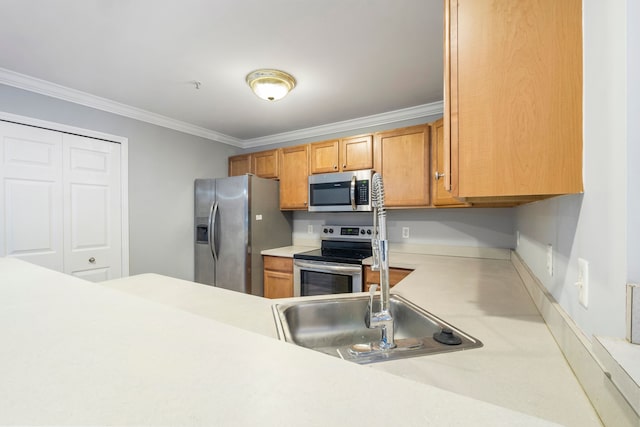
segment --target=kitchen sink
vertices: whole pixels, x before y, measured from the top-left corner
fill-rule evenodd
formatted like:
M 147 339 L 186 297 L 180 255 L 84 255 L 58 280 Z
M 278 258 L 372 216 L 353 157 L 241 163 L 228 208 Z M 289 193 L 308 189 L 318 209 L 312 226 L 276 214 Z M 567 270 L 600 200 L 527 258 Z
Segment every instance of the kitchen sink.
M 454 327 L 398 295 L 390 295 L 390 310 L 394 319 L 396 348 L 387 350 L 380 350 L 372 347 L 370 343 L 377 343 L 381 337 L 381 331 L 377 329 L 368 329 L 365 325 L 364 319 L 369 296 L 356 296 L 328 298 L 315 298 L 311 297 L 298 301 L 274 304 L 272 307 L 279 337 L 281 340 L 347 360 L 362 364 L 477 348 L 483 345 L 480 341 Z M 374 311 L 379 308 L 379 296 L 374 301 Z M 438 341 L 452 341 L 456 343 L 444 344 Z

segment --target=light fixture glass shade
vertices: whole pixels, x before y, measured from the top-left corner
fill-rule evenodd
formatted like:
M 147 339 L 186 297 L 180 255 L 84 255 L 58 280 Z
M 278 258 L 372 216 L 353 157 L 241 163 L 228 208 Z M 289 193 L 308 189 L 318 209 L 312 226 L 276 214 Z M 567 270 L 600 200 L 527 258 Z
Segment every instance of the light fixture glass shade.
M 280 99 L 287 95 L 296 85 L 295 79 L 289 74 L 285 72 L 273 69 L 260 69 L 247 74 L 246 81 L 256 95 L 262 99 L 270 101 L 275 101 Z

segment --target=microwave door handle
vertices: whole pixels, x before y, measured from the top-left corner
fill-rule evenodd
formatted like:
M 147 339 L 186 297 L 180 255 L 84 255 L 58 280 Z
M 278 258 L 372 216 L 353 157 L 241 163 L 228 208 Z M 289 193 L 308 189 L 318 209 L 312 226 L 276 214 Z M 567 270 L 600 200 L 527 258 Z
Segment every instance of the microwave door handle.
M 356 177 L 355 175 L 351 177 L 350 192 L 350 197 L 352 210 L 356 211 L 356 200 L 355 196 L 356 192 Z

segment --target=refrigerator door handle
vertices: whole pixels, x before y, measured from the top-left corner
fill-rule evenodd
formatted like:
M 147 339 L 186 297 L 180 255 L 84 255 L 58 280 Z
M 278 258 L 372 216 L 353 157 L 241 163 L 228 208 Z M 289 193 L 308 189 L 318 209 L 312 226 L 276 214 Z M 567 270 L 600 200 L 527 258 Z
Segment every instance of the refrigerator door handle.
M 218 212 L 218 201 L 212 203 L 210 208 L 208 230 L 208 237 L 209 245 L 213 258 L 217 261 L 218 259 L 215 242 L 216 240 L 215 228 L 217 212 Z

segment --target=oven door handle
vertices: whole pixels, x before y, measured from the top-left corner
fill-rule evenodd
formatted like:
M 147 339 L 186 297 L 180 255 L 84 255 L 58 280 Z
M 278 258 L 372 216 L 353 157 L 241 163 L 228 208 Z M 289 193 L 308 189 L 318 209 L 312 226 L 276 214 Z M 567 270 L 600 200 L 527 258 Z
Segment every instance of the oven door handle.
M 294 264 L 301 268 L 316 270 L 321 270 L 331 272 L 355 273 L 361 272 L 361 266 L 359 265 L 348 266 L 338 265 L 331 265 L 319 263 L 307 262 L 298 260 L 294 260 Z

